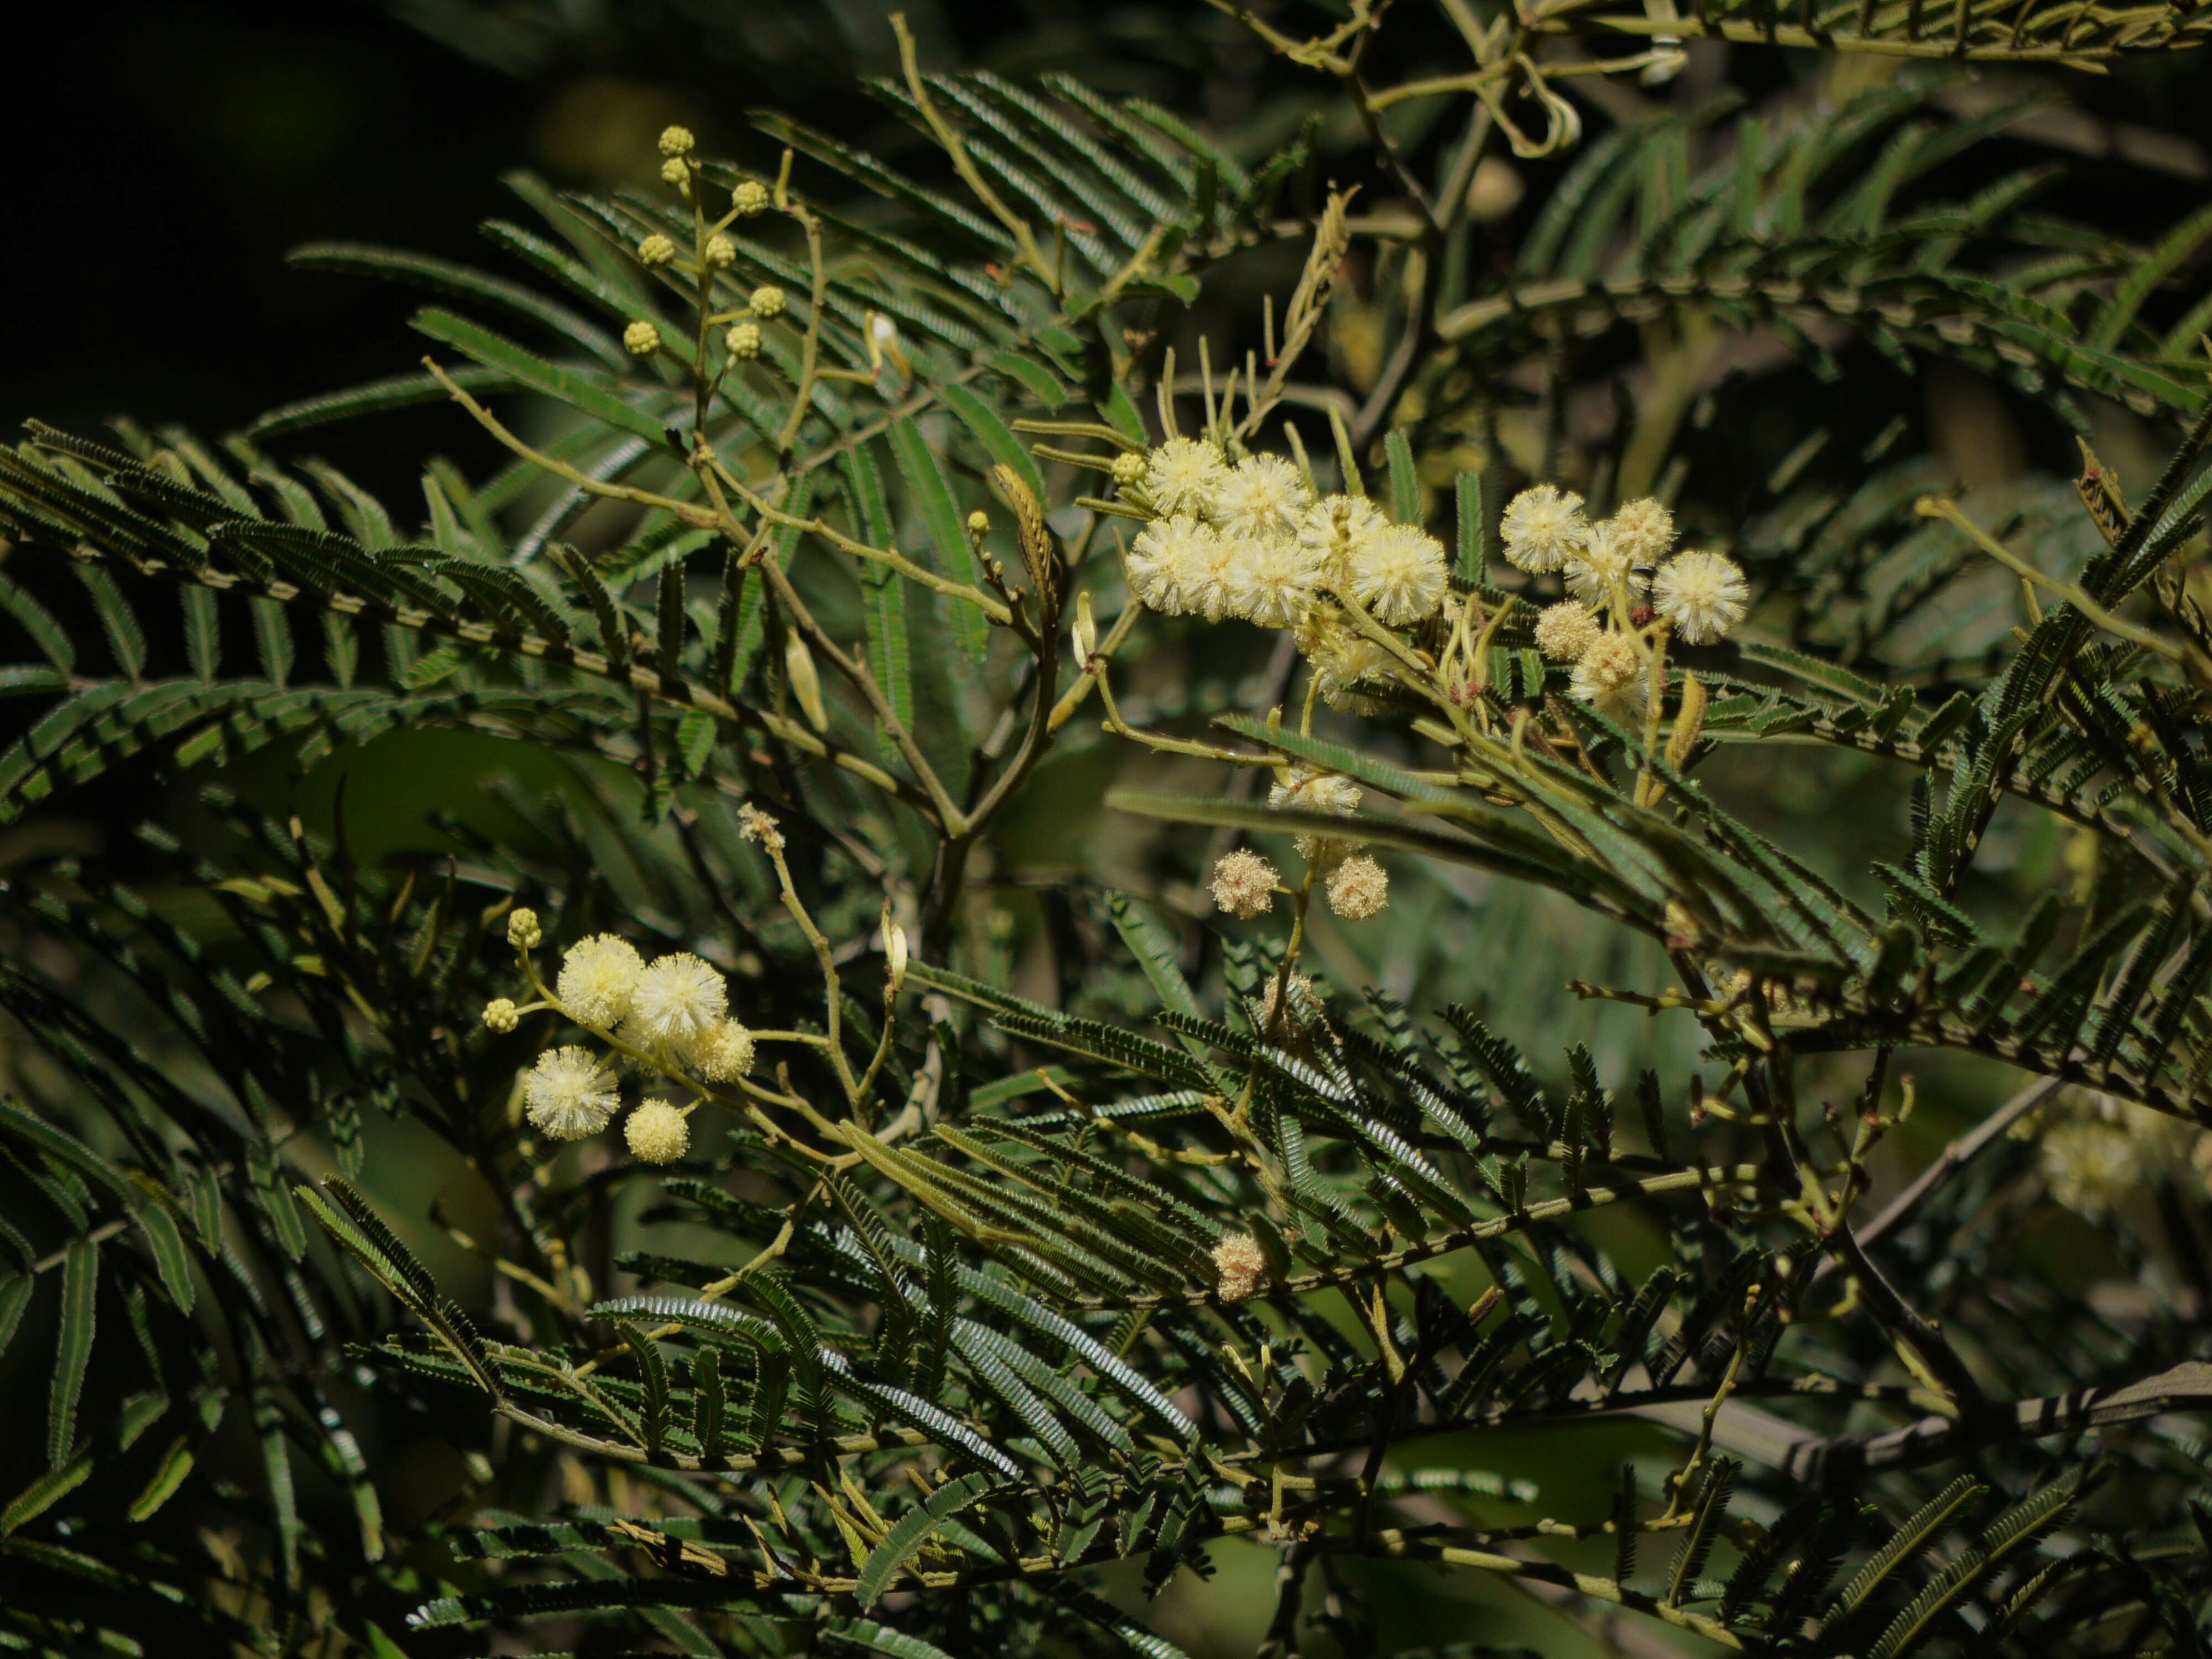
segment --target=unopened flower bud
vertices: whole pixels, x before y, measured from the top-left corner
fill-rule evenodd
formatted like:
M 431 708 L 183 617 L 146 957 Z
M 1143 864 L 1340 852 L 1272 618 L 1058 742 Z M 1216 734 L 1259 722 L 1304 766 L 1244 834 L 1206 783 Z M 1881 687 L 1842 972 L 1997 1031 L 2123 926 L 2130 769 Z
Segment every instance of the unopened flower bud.
M 690 184 L 690 169 L 684 161 L 679 159 L 672 158 L 663 162 L 659 174 L 664 182 L 677 185 L 687 191 Z
M 691 131 L 679 125 L 672 125 L 664 130 L 659 139 L 659 152 L 665 157 L 675 158 L 689 155 L 696 147 L 696 139 Z
M 772 284 L 757 287 L 750 296 L 750 307 L 755 316 L 763 319 L 771 319 L 782 313 L 786 308 L 788 296 L 781 287 Z
M 990 521 L 988 514 L 980 509 L 971 513 L 967 520 L 966 529 L 971 538 L 980 540 L 989 533 Z
M 716 234 L 709 238 L 703 251 L 703 258 L 706 264 L 715 269 L 726 269 L 733 264 L 736 257 L 735 243 L 726 234 Z
M 637 246 L 637 254 L 641 263 L 650 267 L 665 266 L 676 258 L 677 250 L 673 240 L 667 235 L 657 233 L 645 237 Z
M 631 353 L 641 357 L 652 356 L 660 349 L 661 336 L 656 325 L 649 320 L 639 319 L 630 323 L 624 331 L 623 343 Z
M 786 653 L 787 678 L 793 696 L 798 701 L 805 717 L 817 732 L 827 732 L 829 723 L 816 665 L 803 637 L 795 632 L 789 635 Z
M 483 1012 L 483 1022 L 489 1030 L 497 1034 L 507 1034 L 515 1030 L 519 1023 L 519 1015 L 515 1003 L 510 998 L 500 997 L 489 1001 Z
M 510 944 L 521 950 L 533 949 L 542 942 L 543 936 L 539 919 L 534 909 L 524 906 L 512 911 L 507 917 L 507 937 Z
M 741 180 L 734 188 L 732 193 L 732 207 L 742 216 L 754 216 L 764 211 L 769 204 L 770 198 L 769 190 L 757 179 Z
M 1146 459 L 1141 453 L 1126 452 L 1115 457 L 1112 464 L 1111 476 L 1115 484 L 1125 489 L 1137 483 L 1144 477 L 1146 469 Z
M 1079 595 L 1072 634 L 1078 665 L 1087 665 L 1097 653 L 1097 635 L 1091 594 L 1086 591 Z
M 896 996 L 906 972 L 908 952 L 908 939 L 902 927 L 891 919 L 886 908 L 884 928 L 889 979 L 888 990 L 890 996 Z
M 726 347 L 732 357 L 746 360 L 757 359 L 761 352 L 763 342 L 761 331 L 757 324 L 747 320 L 730 326 L 725 336 Z

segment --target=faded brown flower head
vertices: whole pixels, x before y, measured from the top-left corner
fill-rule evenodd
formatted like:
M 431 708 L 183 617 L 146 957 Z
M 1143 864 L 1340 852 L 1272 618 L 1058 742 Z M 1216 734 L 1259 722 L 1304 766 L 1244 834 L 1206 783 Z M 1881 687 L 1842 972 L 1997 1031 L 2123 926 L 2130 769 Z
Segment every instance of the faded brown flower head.
M 756 842 L 770 853 L 781 852 L 786 844 L 784 836 L 773 816 L 749 803 L 739 807 L 738 815 L 741 837 Z
M 1273 890 L 1279 881 L 1279 872 L 1268 860 L 1248 849 L 1237 849 L 1221 858 L 1215 866 L 1212 891 L 1218 909 L 1249 921 L 1272 910 Z
M 1331 871 L 1327 880 L 1327 897 L 1333 913 L 1341 919 L 1356 921 L 1370 919 L 1382 911 L 1388 903 L 1389 874 L 1372 856 L 1363 854 L 1346 858 Z
M 1267 1277 L 1267 1260 L 1256 1239 L 1248 1233 L 1224 1238 L 1217 1244 L 1212 1253 L 1217 1275 L 1217 1289 L 1224 1302 L 1240 1302 L 1249 1299 L 1259 1289 Z

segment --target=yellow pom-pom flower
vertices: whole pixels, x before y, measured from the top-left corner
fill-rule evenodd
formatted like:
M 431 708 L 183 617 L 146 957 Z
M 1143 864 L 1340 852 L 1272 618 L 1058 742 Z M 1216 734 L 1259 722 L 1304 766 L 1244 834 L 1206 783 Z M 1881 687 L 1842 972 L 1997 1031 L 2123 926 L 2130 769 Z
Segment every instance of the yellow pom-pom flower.
M 624 1127 L 625 1139 L 633 1155 L 645 1162 L 663 1165 L 681 1158 L 690 1148 L 690 1135 L 686 1113 L 665 1099 L 649 1098 L 642 1101 L 629 1117 Z

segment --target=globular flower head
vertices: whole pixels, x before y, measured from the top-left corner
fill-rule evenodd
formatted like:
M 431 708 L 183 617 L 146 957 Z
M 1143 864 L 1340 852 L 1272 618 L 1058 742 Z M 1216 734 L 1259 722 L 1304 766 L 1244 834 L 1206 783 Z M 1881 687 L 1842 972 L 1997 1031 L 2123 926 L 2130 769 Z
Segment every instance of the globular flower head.
M 1352 570 L 1370 544 L 1390 528 L 1389 521 L 1372 501 L 1364 497 L 1340 494 L 1323 497 L 1309 507 L 1299 521 L 1299 540 L 1322 560 L 1324 581 L 1334 588 L 1349 587 Z
M 732 240 L 726 234 L 718 233 L 709 237 L 703 250 L 703 261 L 708 267 L 719 270 L 726 269 L 735 263 L 736 247 Z
M 1591 642 L 1575 665 L 1570 688 L 1573 696 L 1617 719 L 1640 712 L 1647 672 L 1635 646 L 1620 635 L 1604 632 Z
M 1126 490 L 1139 483 L 1145 477 L 1147 464 L 1145 455 L 1135 452 L 1124 452 L 1115 456 L 1111 465 L 1111 477 L 1116 486 Z
M 2039 1162 L 2048 1190 L 2055 1201 L 2093 1221 L 2102 1219 L 2142 1179 L 2145 1164 L 2139 1148 L 2124 1126 L 2093 1118 L 2057 1124 L 2045 1132 L 2041 1141 Z
M 1578 661 L 1601 634 L 1595 617 L 1590 610 L 1578 601 L 1568 600 L 1547 607 L 1538 617 L 1534 633 L 1537 647 L 1547 659 L 1570 664 Z
M 1256 538 L 1294 536 L 1310 498 L 1301 475 L 1291 461 L 1276 454 L 1249 455 L 1224 474 L 1214 491 L 1208 517 L 1226 533 Z
M 980 508 L 970 513 L 966 521 L 966 528 L 971 540 L 980 542 L 989 533 L 991 524 L 989 515 Z
M 1321 566 L 1310 550 L 1292 537 L 1279 535 L 1237 541 L 1224 532 L 1221 539 L 1234 550 L 1229 563 L 1224 597 L 1226 611 L 1264 628 L 1279 629 L 1296 626 L 1315 599 L 1321 581 Z
M 1677 532 L 1673 514 L 1664 504 L 1651 497 L 1641 497 L 1621 505 L 1607 523 L 1613 536 L 1632 563 L 1639 566 L 1654 566 L 1672 551 Z
M 767 210 L 770 201 L 770 195 L 766 186 L 758 180 L 748 179 L 740 181 L 733 187 L 732 205 L 738 216 L 747 217 L 755 216 Z
M 638 356 L 649 356 L 660 349 L 661 336 L 655 323 L 646 319 L 638 319 L 629 324 L 623 333 L 623 343 L 628 350 Z
M 582 1047 L 566 1046 L 543 1053 L 523 1081 L 528 1120 L 543 1133 L 555 1139 L 576 1139 L 595 1134 L 605 1127 L 619 1103 L 615 1074 L 597 1054 Z
M 1638 562 L 1632 555 L 1628 542 L 1615 531 L 1613 520 L 1590 526 L 1583 546 L 1567 560 L 1563 568 L 1565 584 L 1573 598 L 1595 609 L 1608 605 L 1617 586 L 1632 606 L 1640 602 L 1648 583 L 1637 571 Z
M 772 284 L 764 284 L 756 289 L 750 296 L 750 308 L 757 318 L 772 319 L 782 313 L 787 307 L 787 297 L 784 289 Z
M 511 999 L 502 997 L 494 999 L 488 1002 L 483 1012 L 483 1022 L 489 1030 L 496 1034 L 506 1034 L 514 1031 L 519 1024 L 519 1015 L 516 1005 Z
M 1436 613 L 1448 589 L 1448 568 L 1442 544 L 1416 526 L 1385 525 L 1355 544 L 1349 551 L 1347 574 L 1350 593 L 1387 626 L 1404 626 L 1424 620 Z
M 1742 571 L 1732 560 L 1716 553 L 1695 551 L 1679 554 L 1660 568 L 1653 588 L 1653 603 L 1660 616 L 1672 624 L 1683 641 L 1695 646 L 1723 639 L 1743 619 L 1748 605 L 1748 590 Z
M 657 267 L 670 264 L 677 256 L 676 244 L 667 235 L 657 233 L 647 236 L 639 242 L 636 252 L 641 262 L 649 267 Z
M 659 175 L 664 182 L 676 185 L 688 196 L 690 182 L 690 170 L 686 162 L 679 158 L 669 158 L 662 163 Z
M 1125 569 L 1132 590 L 1147 608 L 1163 614 L 1179 614 L 1200 608 L 1200 591 L 1214 565 L 1218 533 L 1193 517 L 1183 515 L 1152 522 L 1139 533 L 1127 556 Z
M 1226 854 L 1216 863 L 1212 890 L 1217 907 L 1224 912 L 1247 921 L 1266 914 L 1273 908 L 1273 891 L 1279 880 L 1279 872 L 1269 861 L 1250 850 L 1239 848 Z
M 1144 495 L 1153 514 L 1165 519 L 1182 515 L 1202 517 L 1210 510 L 1216 492 L 1229 470 L 1221 452 L 1209 441 L 1173 437 L 1149 453 L 1143 485 Z
M 686 1113 L 663 1098 L 649 1098 L 642 1101 L 629 1117 L 624 1127 L 625 1139 L 632 1154 L 642 1161 L 660 1164 L 670 1164 L 683 1157 L 689 1148 L 690 1138 Z
M 2069 1088 L 2062 1091 L 2055 1106 L 2059 1119 L 2042 1132 L 2039 1162 L 2048 1190 L 2054 1200 L 2093 1221 L 2103 1219 L 2136 1187 L 2165 1166 L 2179 1161 L 2188 1152 L 2188 1131 L 2177 1120 L 2099 1091 Z
M 1331 911 L 1343 920 L 1356 921 L 1370 919 L 1386 907 L 1388 902 L 1389 874 L 1372 856 L 1363 854 L 1346 858 L 1328 875 L 1326 890 Z
M 727 991 L 723 975 L 701 957 L 688 952 L 674 952 L 657 958 L 637 976 L 623 1035 L 640 1046 L 688 1054 L 698 1042 L 720 1027 L 726 1017 Z
M 659 149 L 665 157 L 675 158 L 689 155 L 696 148 L 696 138 L 690 131 L 679 125 L 672 125 L 665 129 L 659 136 Z
M 726 332 L 725 340 L 726 348 L 732 357 L 749 361 L 758 357 L 762 350 L 763 337 L 758 324 L 747 320 L 732 325 Z
M 1256 1293 L 1267 1279 L 1267 1267 L 1265 1255 L 1256 1238 L 1248 1233 L 1224 1238 L 1213 1249 L 1212 1256 L 1217 1276 L 1217 1291 L 1223 1301 L 1233 1303 L 1246 1301 Z
M 507 920 L 507 936 L 509 943 L 520 950 L 535 949 L 542 941 L 543 936 L 539 918 L 534 909 L 527 907 L 520 907 L 510 912 Z
M 633 995 L 644 965 L 639 954 L 629 942 L 612 934 L 600 934 L 577 942 L 566 951 L 556 984 L 556 993 L 563 1011 L 581 1024 L 602 1030 L 611 1028 L 630 1011 Z
M 692 1046 L 690 1064 L 702 1078 L 715 1082 L 733 1082 L 750 1073 L 755 1060 L 757 1045 L 753 1033 L 739 1021 L 726 1018 Z
M 1506 558 L 1518 568 L 1536 574 L 1558 570 L 1583 544 L 1588 534 L 1581 496 L 1543 483 L 1517 494 L 1506 507 L 1500 526 Z

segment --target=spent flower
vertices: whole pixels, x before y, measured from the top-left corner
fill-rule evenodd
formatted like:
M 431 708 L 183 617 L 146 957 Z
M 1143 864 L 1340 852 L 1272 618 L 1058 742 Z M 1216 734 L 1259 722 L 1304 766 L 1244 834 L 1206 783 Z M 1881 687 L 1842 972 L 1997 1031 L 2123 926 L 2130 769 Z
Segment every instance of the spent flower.
M 1267 1271 L 1266 1257 L 1256 1238 L 1248 1233 L 1223 1238 L 1212 1250 L 1218 1295 L 1224 1302 L 1238 1303 L 1250 1299 L 1264 1284 Z
M 1260 855 L 1247 849 L 1237 849 L 1223 856 L 1215 866 L 1212 890 L 1216 905 L 1223 912 L 1247 921 L 1268 913 L 1273 908 L 1273 892 L 1280 878 L 1275 866 Z
M 1331 911 L 1342 920 L 1356 921 L 1367 920 L 1380 913 L 1388 904 L 1389 876 L 1387 871 L 1370 855 L 1361 854 L 1346 858 L 1328 874 L 1325 889 Z

